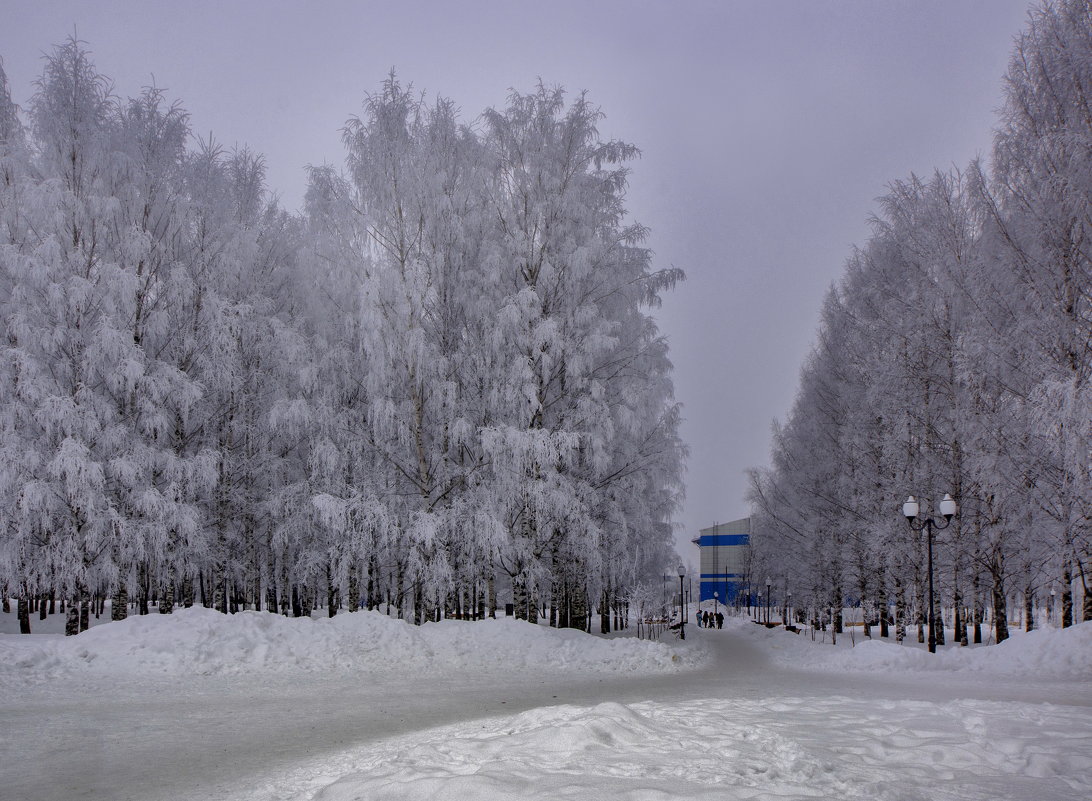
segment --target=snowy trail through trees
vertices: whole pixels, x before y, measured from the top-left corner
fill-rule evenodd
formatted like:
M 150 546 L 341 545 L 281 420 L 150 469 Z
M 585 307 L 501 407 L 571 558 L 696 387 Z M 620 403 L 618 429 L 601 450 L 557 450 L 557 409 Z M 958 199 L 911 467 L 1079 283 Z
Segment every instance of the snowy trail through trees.
M 790 775 L 778 747 L 804 749 L 793 770 L 842 773 L 847 759 L 860 769 L 884 767 L 920 785 L 958 775 L 978 783 L 977 768 L 1023 774 L 1037 765 L 1043 771 L 1089 781 L 1090 759 L 1079 759 L 1092 743 L 1092 689 L 1085 683 L 983 681 L 980 676 L 878 675 L 802 672 L 777 666 L 768 655 L 782 640 L 757 641 L 742 624 L 720 632 L 690 629 L 686 648 L 708 648 L 712 656 L 703 668 L 671 675 L 618 677 L 524 671 L 507 677 L 500 673 L 376 681 L 339 671 L 298 675 L 142 677 L 129 681 L 59 679 L 27 687 L 0 705 L 0 761 L 5 797 L 35 801 L 60 798 L 124 801 L 305 798 L 347 773 L 366 768 L 368 779 L 415 783 L 443 781 L 429 772 L 456 770 L 481 751 L 471 737 L 521 725 L 532 732 L 525 757 L 551 750 L 534 739 L 546 715 L 564 721 L 592 716 L 592 728 L 635 748 L 655 746 L 656 737 L 639 733 L 651 724 L 663 738 L 692 719 L 691 739 L 716 719 L 725 725 L 700 735 L 715 751 L 680 755 L 680 768 L 700 773 L 748 771 L 758 789 L 791 788 L 804 775 Z M 613 768 L 582 787 L 602 793 L 645 780 L 638 771 L 626 779 Z M 991 764 L 985 735 L 1010 717 L 1014 722 L 999 747 L 1006 750 Z M 350 798 L 348 778 L 318 796 L 324 799 Z M 823 779 L 816 787 L 840 793 L 841 784 Z M 765 786 L 754 777 L 763 770 L 773 770 Z M 639 717 L 620 711 L 604 702 L 624 704 Z M 970 743 L 950 757 L 953 742 Z M 697 784 L 684 797 L 703 797 Z M 373 785 L 359 797 L 379 797 Z M 476 772 L 481 782 L 491 781 L 487 770 Z M 407 768 L 399 756 L 408 751 L 412 757 Z M 498 765 L 513 756 L 497 753 Z M 956 757 L 964 767 L 952 772 Z

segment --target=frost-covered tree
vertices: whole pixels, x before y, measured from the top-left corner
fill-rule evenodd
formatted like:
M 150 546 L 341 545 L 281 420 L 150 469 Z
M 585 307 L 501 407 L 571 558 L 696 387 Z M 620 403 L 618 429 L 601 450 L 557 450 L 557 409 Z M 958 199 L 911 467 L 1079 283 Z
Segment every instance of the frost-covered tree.
M 518 616 L 535 619 L 538 600 L 549 590 L 549 564 L 564 564 L 569 574 L 562 586 L 583 598 L 603 567 L 602 558 L 616 534 L 601 527 L 610 517 L 598 513 L 603 479 L 610 476 L 617 445 L 631 435 L 638 440 L 659 423 L 673 427 L 662 405 L 652 417 L 613 419 L 612 405 L 628 384 L 641 398 L 656 393 L 655 384 L 634 382 L 640 360 L 658 352 L 654 334 L 629 320 L 680 276 L 674 271 L 652 271 L 649 252 L 641 245 L 646 230 L 625 220 L 623 198 L 628 162 L 638 154 L 631 144 L 600 140 L 596 126 L 602 114 L 582 95 L 566 108 L 563 91 L 540 86 L 534 94 L 511 94 L 506 110 L 486 112 L 487 142 L 494 164 L 486 197 L 488 215 L 495 227 L 491 256 L 498 272 L 499 309 L 491 347 L 502 355 L 490 424 L 483 433 L 484 446 L 494 466 L 494 493 L 510 536 L 499 562 L 513 582 Z M 648 532 L 653 521 L 632 521 Z M 670 468 L 663 479 L 673 482 Z M 612 527 L 626 524 L 615 518 Z
M 347 525 L 349 511 L 375 531 L 355 538 L 367 546 L 354 556 L 356 574 L 388 587 L 400 610 L 411 604 L 417 621 L 446 611 L 476 615 L 496 604 L 496 571 L 513 584 L 519 617 L 535 618 L 540 604 L 550 600 L 556 623 L 586 626 L 590 602 L 623 571 L 601 573 L 605 557 L 636 545 L 660 554 L 675 497 L 681 452 L 665 347 L 646 311 L 678 274 L 652 272 L 641 227 L 624 224 L 621 200 L 628 146 L 599 142 L 594 126 L 599 114 L 582 99 L 567 110 L 560 90 L 513 97 L 508 109 L 486 112 L 483 136 L 459 124 L 450 101 L 427 103 L 391 76 L 346 129 L 347 175 L 325 168 L 313 170 L 309 201 L 315 265 L 338 286 L 348 358 L 359 367 L 327 414 L 346 415 L 365 451 L 331 443 L 331 451 L 353 461 L 354 482 L 311 487 L 326 525 Z
M 367 358 L 362 387 L 368 398 L 368 436 L 388 475 L 388 508 L 399 522 L 402 553 L 396 570 L 410 586 L 418 619 L 444 604 L 456 588 L 459 543 L 473 536 L 467 511 L 460 503 L 473 473 L 483 467 L 475 423 L 464 403 L 463 389 L 477 383 L 467 351 L 476 344 L 467 321 L 484 282 L 479 278 L 481 229 L 476 202 L 478 142 L 456 122 L 453 104 L 443 99 L 428 107 L 392 76 L 366 104 L 364 117 L 351 120 L 344 133 L 348 154 L 350 201 L 357 212 L 355 240 L 363 247 L 349 257 L 363 260 L 360 285 L 361 345 Z
M 268 475 L 255 469 L 265 437 L 262 404 L 239 391 L 239 381 L 269 392 L 275 359 L 261 360 L 282 345 L 274 334 L 291 315 L 268 298 L 281 291 L 279 276 L 291 262 L 292 236 L 281 214 L 261 209 L 261 161 L 243 151 L 224 158 L 212 149 L 190 154 L 187 114 L 153 86 L 126 103 L 115 98 L 81 43 L 71 39 L 49 56 L 30 109 L 32 147 L 23 149 L 10 104 L 4 106 L 6 188 L 2 208 L 8 245 L 3 252 L 6 416 L 21 457 L 10 462 L 7 547 L 13 572 L 27 589 L 86 599 L 89 594 L 114 593 L 114 616 L 123 616 L 131 588 L 145 610 L 151 594 L 160 597 L 160 611 L 169 611 L 176 591 L 192 599 L 192 582 L 203 575 L 211 581 L 209 524 L 228 517 L 221 501 L 236 489 L 225 472 L 225 432 L 244 414 L 252 425 L 245 481 Z M 233 522 L 257 516 L 268 493 L 255 490 L 231 510 Z
M 0 580 L 21 602 L 45 595 L 73 603 L 73 634 L 86 624 L 87 602 L 112 598 L 114 618 L 198 602 L 228 612 L 244 606 L 304 616 L 324 600 L 329 612 L 380 605 L 421 622 L 443 614 L 481 617 L 511 585 L 523 618 L 550 601 L 556 624 L 586 626 L 597 601 L 606 631 L 633 587 L 667 558 L 682 455 L 666 345 L 649 313 L 680 273 L 653 270 L 643 228 L 628 221 L 623 201 L 631 146 L 600 140 L 594 126 L 601 115 L 582 97 L 567 107 L 562 91 L 542 89 L 486 113 L 478 131 L 461 123 L 450 100 L 427 102 L 391 76 L 345 129 L 346 171 L 315 167 L 302 217 L 281 212 L 265 183 L 264 159 L 243 146 L 226 151 L 212 139 L 193 140 L 186 111 L 153 85 L 129 100 L 116 97 L 82 43 L 71 39 L 48 56 L 24 126 L 0 73 L 0 311 L 5 337 L 0 370 L 0 512 Z
M 13 591 L 19 598 L 18 608 L 21 631 L 29 634 L 30 627 L 27 597 L 34 587 L 31 574 L 35 546 L 20 535 L 21 527 L 17 506 L 27 467 L 23 462 L 25 432 L 20 424 L 22 417 L 16 407 L 19 386 L 14 379 L 18 354 L 9 335 L 5 336 L 3 361 L 0 367 L 0 489 L 3 535 L 0 539 L 0 592 L 3 596 L 3 611 L 9 612 L 9 592 Z M 31 197 L 32 182 L 25 132 L 15 104 L 11 98 L 5 73 L 0 60 L 0 314 L 5 321 L 15 312 L 11 300 L 33 240 L 24 206 Z
M 1026 345 L 1016 369 L 1021 379 L 1014 392 L 1033 475 L 1024 480 L 1040 511 L 1046 515 L 1061 558 L 1053 566 L 1054 578 L 1062 578 L 1066 595 L 1073 572 L 1080 579 L 1085 600 L 1084 619 L 1092 618 L 1092 598 L 1088 568 L 1092 542 L 1092 452 L 1087 445 L 1092 438 L 1092 208 L 1092 120 L 1089 97 L 1092 92 L 1092 8 L 1086 0 L 1058 0 L 1032 12 L 1027 30 L 1018 38 L 1005 82 L 1006 98 L 995 143 L 992 180 L 982 182 L 989 224 L 986 234 L 995 263 L 991 282 L 1010 334 Z
M 1028 30 L 1019 38 L 1006 80 L 1007 97 L 990 172 L 977 163 L 966 172 L 895 182 L 883 200 L 868 243 L 854 253 L 824 312 L 817 349 L 802 373 L 800 394 L 788 421 L 777 429 L 771 468 L 753 474 L 752 499 L 768 540 L 758 548 L 764 569 L 782 570 L 817 596 L 824 586 L 837 592 L 838 562 L 851 564 L 855 603 L 879 596 L 882 616 L 893 602 L 897 621 L 925 618 L 923 546 L 897 520 L 897 502 L 909 492 L 936 502 L 936 494 L 951 492 L 962 508 L 954 523 L 936 541 L 937 594 L 961 642 L 978 641 L 988 608 L 998 642 L 1006 637 L 1012 600 L 1021 599 L 1026 627 L 1034 626 L 1036 599 L 1059 580 L 1063 590 L 1063 625 L 1070 623 L 1073 579 L 1078 577 L 1087 604 L 1089 461 L 1088 373 L 1091 363 L 1088 157 L 1092 151 L 1087 99 L 1092 82 L 1092 27 L 1088 2 L 1049 2 L 1032 13 Z M 831 497 L 843 501 L 839 524 L 852 532 L 848 542 L 827 541 L 823 513 Z
M 9 403 L 23 450 L 16 506 L 10 531 L 27 565 L 23 579 L 36 592 L 51 587 L 59 594 L 85 601 L 102 580 L 111 580 L 116 567 L 112 559 L 125 522 L 117 507 L 113 483 L 125 469 L 121 464 L 129 442 L 108 389 L 130 358 L 139 364 L 140 357 L 118 333 L 117 324 L 130 298 L 130 286 L 110 238 L 119 210 L 113 193 L 119 179 L 114 143 L 117 135 L 116 105 L 107 81 L 96 72 L 81 44 L 71 40 L 50 54 L 30 108 L 37 178 L 17 202 L 31 232 L 22 247 L 5 250 L 5 270 L 11 283 L 5 311 Z

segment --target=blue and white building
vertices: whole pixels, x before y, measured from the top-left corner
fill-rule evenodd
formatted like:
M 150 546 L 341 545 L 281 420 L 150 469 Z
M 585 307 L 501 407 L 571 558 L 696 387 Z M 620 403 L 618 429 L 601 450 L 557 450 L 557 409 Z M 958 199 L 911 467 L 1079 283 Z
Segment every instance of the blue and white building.
M 738 593 L 746 591 L 750 558 L 751 518 L 748 517 L 702 529 L 698 538 L 691 540 L 699 547 L 700 601 L 711 601 L 716 597 L 721 603 L 732 604 Z

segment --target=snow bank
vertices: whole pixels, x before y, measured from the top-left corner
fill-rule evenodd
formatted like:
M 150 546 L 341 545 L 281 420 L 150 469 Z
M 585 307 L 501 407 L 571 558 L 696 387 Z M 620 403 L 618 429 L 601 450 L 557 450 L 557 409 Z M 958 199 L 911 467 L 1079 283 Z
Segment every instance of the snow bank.
M 924 799 L 1069 801 L 1088 797 L 1092 784 L 1092 720 L 1084 710 L 1022 703 L 889 701 L 877 706 L 874 701 L 848 698 L 780 698 L 598 704 L 594 707 L 560 706 L 535 709 L 511 717 L 488 719 L 418 732 L 317 765 L 308 765 L 288 780 L 303 791 L 291 796 L 319 801 L 428 801 L 435 799 L 554 801 L 664 801 L 668 799 L 777 801 L 785 799 Z
M 346 613 L 330 619 L 290 618 L 258 611 L 227 615 L 202 608 L 190 608 L 168 615 L 133 616 L 123 621 L 101 624 L 75 637 L 0 635 L 0 662 L 7 678 L 46 679 L 78 672 L 110 673 L 209 674 L 223 675 L 280 672 L 350 671 L 365 674 L 443 674 L 524 670 L 617 674 L 676 672 L 697 665 L 703 658 L 702 650 L 628 638 L 603 639 L 570 629 L 553 629 L 507 618 L 475 622 L 447 621 L 417 626 L 373 612 Z
M 1017 631 L 1006 641 L 995 645 L 963 647 L 956 645 L 941 646 L 935 655 L 916 643 L 898 644 L 893 640 L 863 638 L 861 633 L 839 635 L 837 647 L 832 647 L 828 639 L 813 641 L 807 633 L 794 636 L 781 628 L 768 629 L 737 619 L 734 626 L 768 650 L 773 660 L 782 666 L 830 671 L 905 672 L 925 671 L 979 673 L 1001 676 L 1030 676 L 1050 680 L 1092 680 L 1092 620 L 1066 629 L 1041 629 L 1028 632 Z

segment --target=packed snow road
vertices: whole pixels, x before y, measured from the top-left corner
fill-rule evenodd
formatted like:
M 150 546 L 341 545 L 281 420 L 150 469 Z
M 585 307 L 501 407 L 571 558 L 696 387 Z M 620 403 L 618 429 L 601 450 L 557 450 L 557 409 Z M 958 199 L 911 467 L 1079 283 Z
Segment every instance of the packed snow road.
M 274 799 L 574 799 L 591 797 L 632 800 L 680 798 L 1065 799 L 1092 797 L 1092 683 L 1069 678 L 968 671 L 893 670 L 882 674 L 806 669 L 835 650 L 786 633 L 735 623 L 720 632 L 688 628 L 688 642 L 650 649 L 644 667 L 609 671 L 570 653 L 564 666 L 549 662 L 573 640 L 521 624 L 497 622 L 483 646 L 498 651 L 509 641 L 529 657 L 511 669 L 474 663 L 473 649 L 443 639 L 442 623 L 421 647 L 433 650 L 429 669 L 416 669 L 407 656 L 404 671 L 345 670 L 337 645 L 327 644 L 331 669 L 281 672 L 252 665 L 247 673 L 179 674 L 165 655 L 161 674 L 98 671 L 109 652 L 84 647 L 82 672 L 61 669 L 70 656 L 51 651 L 28 653 L 20 640 L 3 657 L 15 665 L 0 688 L 0 798 L 24 801 L 83 799 L 122 801 Z M 595 640 L 615 662 L 624 662 L 637 643 Z M 189 652 L 230 654 L 223 644 L 209 646 L 207 631 L 187 644 Z M 873 660 L 917 657 L 917 653 L 877 646 Z M 552 656 L 538 654 L 524 630 L 545 638 Z M 379 651 L 389 659 L 398 651 L 389 638 Z M 1082 626 L 1078 657 L 1092 639 Z M 844 658 L 867 659 L 865 647 Z

